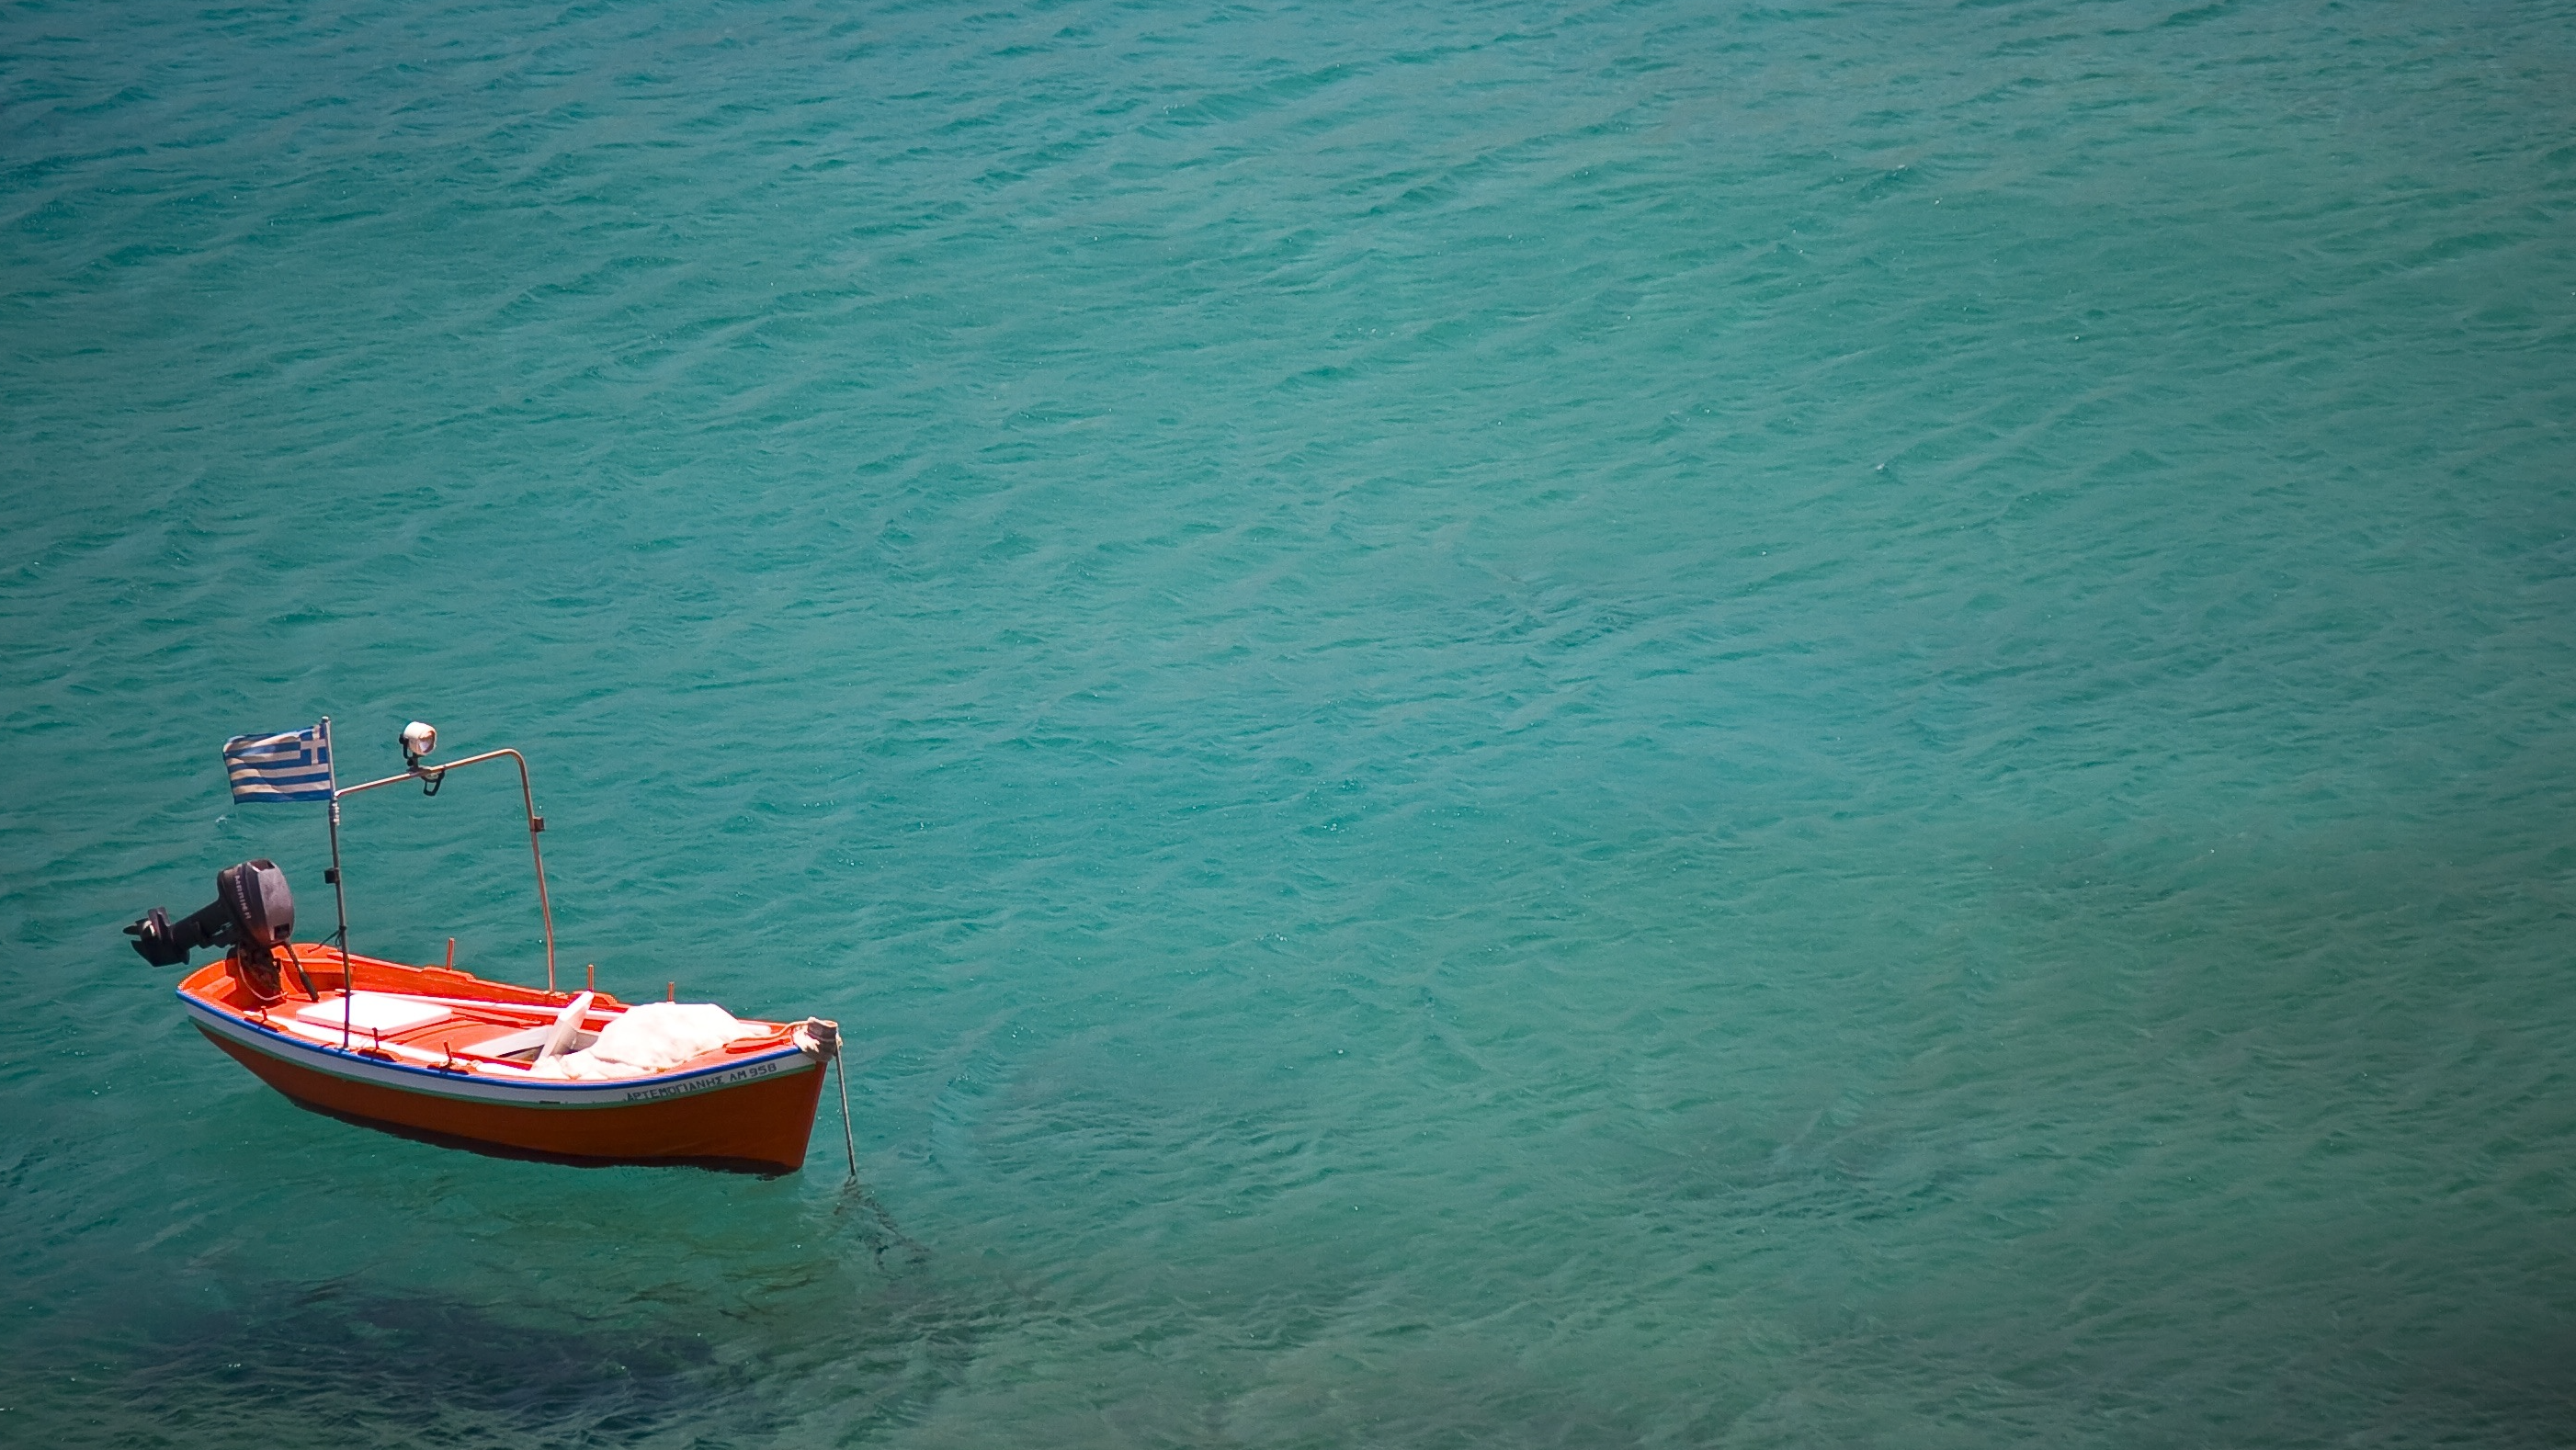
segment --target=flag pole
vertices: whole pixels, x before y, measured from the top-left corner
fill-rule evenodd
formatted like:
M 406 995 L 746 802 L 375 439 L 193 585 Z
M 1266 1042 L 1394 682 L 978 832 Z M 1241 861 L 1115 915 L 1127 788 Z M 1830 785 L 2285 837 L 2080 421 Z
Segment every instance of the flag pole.
M 344 1010 L 343 1051 L 349 1050 L 353 1033 L 354 982 L 348 953 L 345 898 L 338 833 L 341 815 L 336 777 L 336 754 L 331 750 L 330 718 L 323 716 L 320 726 L 329 773 L 330 793 L 328 819 L 332 863 L 327 878 L 334 888 L 337 913 L 336 937 L 343 969 L 342 987 Z

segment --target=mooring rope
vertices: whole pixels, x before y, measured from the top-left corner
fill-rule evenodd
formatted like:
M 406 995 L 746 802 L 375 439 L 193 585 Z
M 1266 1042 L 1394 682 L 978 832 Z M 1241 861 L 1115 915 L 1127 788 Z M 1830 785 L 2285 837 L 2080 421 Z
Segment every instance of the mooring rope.
M 849 1169 L 847 1182 L 857 1182 L 854 1133 L 851 1120 L 846 1082 L 846 1073 L 837 1021 L 808 1017 L 805 1026 L 806 1034 L 827 1053 L 833 1068 L 843 1113 L 845 1145 L 848 1155 Z

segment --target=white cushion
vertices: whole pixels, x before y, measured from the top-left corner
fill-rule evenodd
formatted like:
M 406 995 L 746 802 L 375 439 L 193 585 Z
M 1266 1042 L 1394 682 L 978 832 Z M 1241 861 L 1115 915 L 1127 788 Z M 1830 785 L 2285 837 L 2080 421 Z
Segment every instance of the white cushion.
M 536 1075 L 585 1080 L 639 1076 L 667 1070 L 744 1037 L 758 1035 L 769 1029 L 749 1027 L 713 1004 L 643 1003 L 611 1019 L 588 1049 L 540 1060 Z

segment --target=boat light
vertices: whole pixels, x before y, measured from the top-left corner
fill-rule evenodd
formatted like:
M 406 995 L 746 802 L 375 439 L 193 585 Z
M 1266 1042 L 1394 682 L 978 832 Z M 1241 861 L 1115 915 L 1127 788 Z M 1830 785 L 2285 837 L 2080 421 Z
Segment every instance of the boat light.
M 401 734 L 401 746 L 409 763 L 414 763 L 434 750 L 436 743 L 436 730 L 431 724 L 415 720 L 406 725 Z

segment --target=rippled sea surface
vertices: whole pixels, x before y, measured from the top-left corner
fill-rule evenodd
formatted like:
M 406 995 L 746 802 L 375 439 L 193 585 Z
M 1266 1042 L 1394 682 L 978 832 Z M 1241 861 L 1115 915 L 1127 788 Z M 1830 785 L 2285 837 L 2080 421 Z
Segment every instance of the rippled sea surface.
M 32 1445 L 1745 1446 L 2568 1445 L 2576 1434 L 2576 18 L 2567 3 L 979 5 L 50 4 L 0 11 L 0 1442 Z M 329 714 L 349 780 L 396 770 L 403 721 L 532 757 L 564 956 L 612 990 L 846 1024 L 857 1186 L 830 1095 L 804 1172 L 781 1179 L 486 1160 L 300 1112 L 203 1042 L 118 930 L 147 907 L 196 908 L 221 865 L 273 855 L 329 930 L 320 808 L 231 804 L 218 744 Z M 353 944 L 531 982 L 544 966 L 506 775 L 347 805 Z

